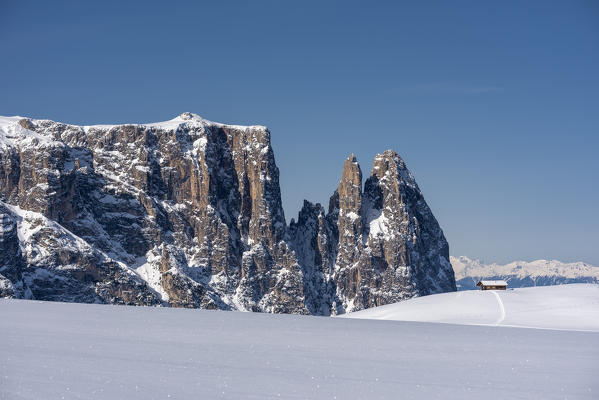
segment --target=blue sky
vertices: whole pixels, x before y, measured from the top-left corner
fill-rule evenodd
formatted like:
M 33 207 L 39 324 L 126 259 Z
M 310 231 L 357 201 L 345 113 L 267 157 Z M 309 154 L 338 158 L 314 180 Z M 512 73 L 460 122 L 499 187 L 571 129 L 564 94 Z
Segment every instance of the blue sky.
M 249 1 L 197 2 L 45 2 L 0 0 L 0 115 L 21 115 L 80 124 L 157 121 L 170 119 L 184 111 L 195 112 L 208 119 L 227 123 L 268 125 L 271 129 L 287 220 L 296 216 L 304 198 L 326 204 L 340 177 L 343 159 L 355 152 L 367 177 L 376 153 L 393 147 L 409 165 L 449 241 L 452 255 L 465 255 L 498 262 L 544 258 L 599 263 L 599 3 L 595 1 L 514 1 L 492 2 L 471 1 L 375 2 L 336 1 L 318 2 Z

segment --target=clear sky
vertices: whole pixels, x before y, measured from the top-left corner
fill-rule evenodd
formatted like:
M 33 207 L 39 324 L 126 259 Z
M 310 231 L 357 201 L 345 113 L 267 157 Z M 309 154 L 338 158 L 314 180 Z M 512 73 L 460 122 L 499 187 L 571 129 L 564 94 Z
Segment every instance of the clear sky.
M 162 1 L 81 1 L 65 2 L 0 0 L 0 115 L 20 115 L 79 124 L 163 121 L 189 110 L 216 122 L 269 125 L 281 179 L 282 194 L 287 219 L 295 218 L 304 198 L 326 204 L 340 177 L 343 160 L 352 152 L 359 158 L 364 175 L 368 177 L 375 154 L 391 147 L 402 154 L 448 238 L 452 255 L 464 255 L 498 262 L 544 258 L 599 263 L 599 1 L 424 1 L 420 2 L 330 1 L 216 1 L 194 2 Z

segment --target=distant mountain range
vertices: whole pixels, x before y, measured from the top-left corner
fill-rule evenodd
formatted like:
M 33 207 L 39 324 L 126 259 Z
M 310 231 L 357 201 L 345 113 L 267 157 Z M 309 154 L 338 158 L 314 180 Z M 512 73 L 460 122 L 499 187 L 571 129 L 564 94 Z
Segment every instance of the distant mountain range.
M 485 264 L 478 260 L 474 260 L 464 256 L 459 257 L 450 257 L 451 263 L 453 267 L 458 290 L 467 290 L 476 289 L 476 283 L 481 279 L 501 279 L 508 282 L 508 287 L 515 288 L 519 287 L 544 286 L 574 283 L 599 283 L 599 267 L 582 262 L 566 263 L 555 260 L 538 260 L 530 262 L 522 261 L 515 261 L 504 265 L 498 264 Z

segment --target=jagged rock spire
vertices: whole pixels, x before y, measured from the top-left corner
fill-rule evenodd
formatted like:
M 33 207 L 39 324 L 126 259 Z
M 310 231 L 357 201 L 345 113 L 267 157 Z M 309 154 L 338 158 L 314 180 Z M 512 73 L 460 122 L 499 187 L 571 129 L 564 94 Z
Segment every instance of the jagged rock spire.
M 364 213 L 368 232 L 367 243 L 377 270 L 383 271 L 381 283 L 382 292 L 386 302 L 406 297 L 456 290 L 455 281 L 449 259 L 448 244 L 439 225 L 427 204 L 414 178 L 399 155 L 394 150 L 388 150 L 381 154 L 377 154 L 374 160 L 372 173 L 365 183 L 365 206 Z M 393 290 L 398 287 L 403 288 L 400 294 Z
M 342 267 L 348 266 L 358 261 L 360 252 L 362 251 L 362 235 L 363 227 L 361 215 L 362 211 L 363 196 L 362 189 L 362 174 L 360 166 L 354 154 L 351 154 L 344 162 L 341 179 L 339 183 L 336 191 L 332 197 L 332 203 L 335 203 L 337 222 L 337 231 L 339 232 L 338 247 L 338 259 L 343 261 Z
M 415 296 L 455 290 L 453 271 L 449 262 L 448 245 L 438 224 L 427 205 L 412 175 L 399 155 L 391 149 L 375 157 L 371 175 L 366 181 L 363 193 L 361 183 L 362 175 L 356 158 L 353 154 L 345 160 L 341 180 L 330 202 L 328 215 L 319 219 L 327 223 L 326 230 L 320 227 L 311 231 L 314 238 L 326 237 L 329 243 L 338 243 L 334 253 L 323 254 L 322 246 L 311 250 L 303 248 L 303 254 L 318 254 L 321 259 L 334 258 L 333 272 L 323 278 L 329 283 L 327 297 L 331 302 L 330 307 L 331 313 L 341 313 L 398 301 Z M 299 232 L 302 228 L 300 224 L 293 229 Z
M 339 209 L 347 213 L 353 212 L 359 214 L 362 206 L 362 174 L 360 166 L 354 154 L 351 154 L 345 161 L 343 167 L 341 179 L 336 190 L 339 196 Z

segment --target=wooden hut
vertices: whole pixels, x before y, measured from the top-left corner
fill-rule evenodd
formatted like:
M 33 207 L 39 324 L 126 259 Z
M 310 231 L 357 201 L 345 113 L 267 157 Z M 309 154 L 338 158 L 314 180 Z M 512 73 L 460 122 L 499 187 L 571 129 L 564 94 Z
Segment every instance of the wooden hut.
M 507 288 L 507 282 L 506 282 L 502 280 L 482 280 L 477 283 L 477 286 L 481 288 L 481 290 L 506 290 Z

